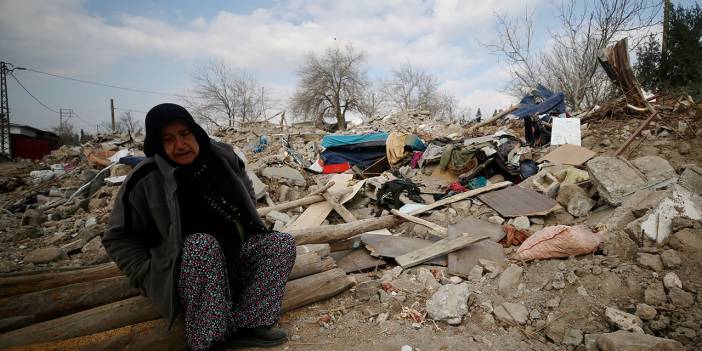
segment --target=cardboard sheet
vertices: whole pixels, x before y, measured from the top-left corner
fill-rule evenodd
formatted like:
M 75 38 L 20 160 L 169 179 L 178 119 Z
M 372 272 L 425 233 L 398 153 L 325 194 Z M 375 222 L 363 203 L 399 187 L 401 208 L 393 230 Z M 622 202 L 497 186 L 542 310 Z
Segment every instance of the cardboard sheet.
M 538 162 L 542 162 L 547 161 L 554 164 L 575 165 L 582 165 L 597 154 L 596 153 L 586 148 L 577 145 L 565 144 L 567 145 L 562 145 L 555 150 L 550 152 L 538 160 Z

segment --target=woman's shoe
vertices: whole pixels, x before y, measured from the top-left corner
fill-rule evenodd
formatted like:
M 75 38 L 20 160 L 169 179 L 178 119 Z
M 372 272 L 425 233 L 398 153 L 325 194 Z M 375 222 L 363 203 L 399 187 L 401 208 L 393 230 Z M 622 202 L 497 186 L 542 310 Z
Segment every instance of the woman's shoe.
M 238 328 L 235 334 L 230 337 L 226 344 L 227 347 L 237 348 L 246 347 L 270 347 L 280 345 L 287 341 L 287 334 L 283 329 L 265 326 L 260 327 L 250 328 Z

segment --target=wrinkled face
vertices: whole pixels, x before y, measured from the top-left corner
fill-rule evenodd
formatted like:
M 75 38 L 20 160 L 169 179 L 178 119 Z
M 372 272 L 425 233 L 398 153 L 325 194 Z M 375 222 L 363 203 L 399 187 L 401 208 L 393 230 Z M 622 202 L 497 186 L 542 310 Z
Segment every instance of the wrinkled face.
M 187 165 L 193 162 L 199 153 L 199 145 L 189 126 L 183 121 L 177 120 L 165 126 L 162 131 L 161 138 L 165 152 L 172 161 L 182 165 Z

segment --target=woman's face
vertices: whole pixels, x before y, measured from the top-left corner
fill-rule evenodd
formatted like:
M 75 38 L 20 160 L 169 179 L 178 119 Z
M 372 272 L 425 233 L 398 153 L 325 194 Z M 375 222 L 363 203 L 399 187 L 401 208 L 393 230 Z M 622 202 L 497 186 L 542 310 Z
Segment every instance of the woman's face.
M 184 122 L 180 120 L 176 120 L 163 128 L 161 135 L 162 144 L 166 154 L 173 161 L 182 165 L 187 165 L 193 162 L 199 154 L 199 145 L 189 126 Z

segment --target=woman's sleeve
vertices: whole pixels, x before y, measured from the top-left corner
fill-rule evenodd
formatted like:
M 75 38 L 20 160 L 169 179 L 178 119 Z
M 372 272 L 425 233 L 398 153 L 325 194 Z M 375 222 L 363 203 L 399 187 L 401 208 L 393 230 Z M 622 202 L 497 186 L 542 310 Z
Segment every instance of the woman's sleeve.
M 252 201 L 255 204 L 257 201 L 253 186 L 253 183 L 250 178 L 249 178 L 245 169 L 245 163 L 232 150 L 232 152 L 234 155 L 235 161 L 238 167 L 235 168 L 237 175 L 239 176 L 247 190 Z
M 102 242 L 108 255 L 129 278 L 129 282 L 132 287 L 142 289 L 144 285 L 144 280 L 149 270 L 151 256 L 144 233 L 139 224 L 144 222 L 138 212 L 134 208 L 131 199 L 145 199 L 137 194 L 129 194 L 139 191 L 135 189 L 128 191 L 128 181 L 125 181 L 119 191 L 111 215 L 109 225 L 102 238 Z

